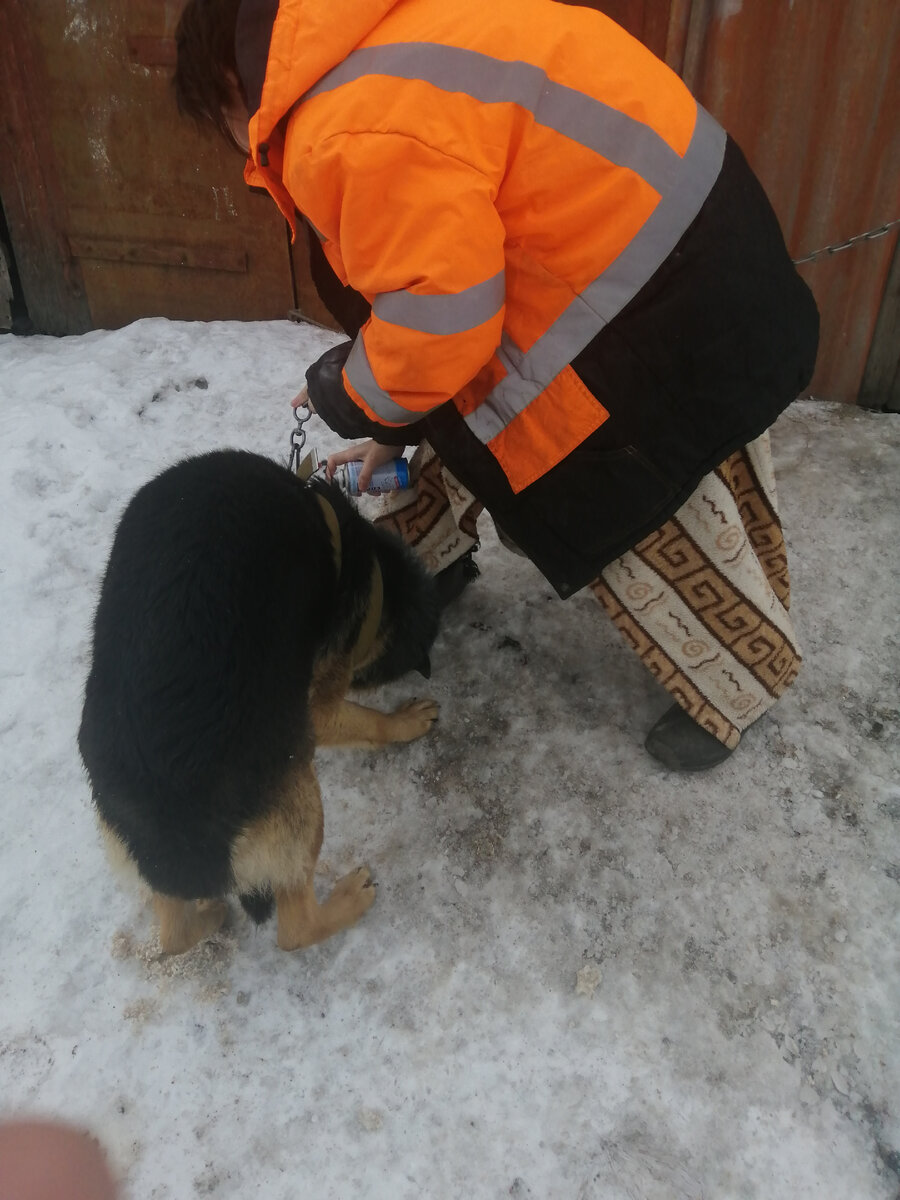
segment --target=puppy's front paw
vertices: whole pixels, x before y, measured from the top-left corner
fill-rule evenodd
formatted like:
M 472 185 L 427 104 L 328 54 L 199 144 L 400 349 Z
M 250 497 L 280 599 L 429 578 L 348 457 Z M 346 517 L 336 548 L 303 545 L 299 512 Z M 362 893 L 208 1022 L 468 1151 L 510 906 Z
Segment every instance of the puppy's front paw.
M 410 741 L 422 736 L 430 731 L 439 714 L 439 706 L 432 699 L 413 699 L 398 707 L 390 716 L 392 740 L 399 741 Z

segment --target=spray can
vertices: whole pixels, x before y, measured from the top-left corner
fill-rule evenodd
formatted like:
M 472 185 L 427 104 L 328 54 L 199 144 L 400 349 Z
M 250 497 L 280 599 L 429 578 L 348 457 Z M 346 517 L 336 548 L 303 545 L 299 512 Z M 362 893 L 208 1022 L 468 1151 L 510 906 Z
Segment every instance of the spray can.
M 399 457 L 376 469 L 373 473 L 370 485 L 366 494 L 376 496 L 388 492 L 409 488 L 409 472 L 407 459 Z M 336 469 L 333 477 L 344 493 L 350 496 L 360 496 L 358 481 L 360 471 L 363 465 L 361 461 L 351 461 Z

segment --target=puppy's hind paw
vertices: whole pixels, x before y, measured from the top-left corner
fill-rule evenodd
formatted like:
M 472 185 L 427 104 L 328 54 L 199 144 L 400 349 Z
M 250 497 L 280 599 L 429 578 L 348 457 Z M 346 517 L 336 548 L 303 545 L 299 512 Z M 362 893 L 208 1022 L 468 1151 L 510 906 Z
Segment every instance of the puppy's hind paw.
M 326 903 L 330 915 L 340 910 L 341 914 L 340 919 L 342 925 L 354 922 L 370 908 L 376 897 L 376 884 L 367 867 L 363 866 L 338 879 Z

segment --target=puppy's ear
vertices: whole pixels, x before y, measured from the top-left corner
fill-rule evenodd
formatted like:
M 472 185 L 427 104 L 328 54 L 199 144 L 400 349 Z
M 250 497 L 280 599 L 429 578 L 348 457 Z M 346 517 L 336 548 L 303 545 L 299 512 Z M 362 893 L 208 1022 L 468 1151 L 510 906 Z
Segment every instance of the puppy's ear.
M 426 653 L 421 661 L 415 668 L 424 678 L 429 679 L 431 674 L 431 666 L 429 657 Z

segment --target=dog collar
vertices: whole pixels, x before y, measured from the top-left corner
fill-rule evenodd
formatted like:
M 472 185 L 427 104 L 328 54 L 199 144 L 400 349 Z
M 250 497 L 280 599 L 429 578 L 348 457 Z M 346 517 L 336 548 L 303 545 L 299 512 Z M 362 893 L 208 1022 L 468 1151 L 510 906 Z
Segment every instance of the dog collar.
M 363 662 L 374 644 L 382 616 L 384 591 L 382 574 L 377 558 L 374 559 L 367 607 L 358 637 L 350 653 L 352 668 Z M 323 494 L 316 490 L 315 495 L 318 501 L 330 535 L 334 560 L 338 579 L 340 578 L 342 566 L 342 542 L 337 515 L 333 507 Z
M 340 578 L 342 566 L 342 543 L 339 524 L 334 508 L 323 494 L 316 490 L 315 497 L 319 504 L 329 532 L 331 540 L 333 557 L 338 578 Z

